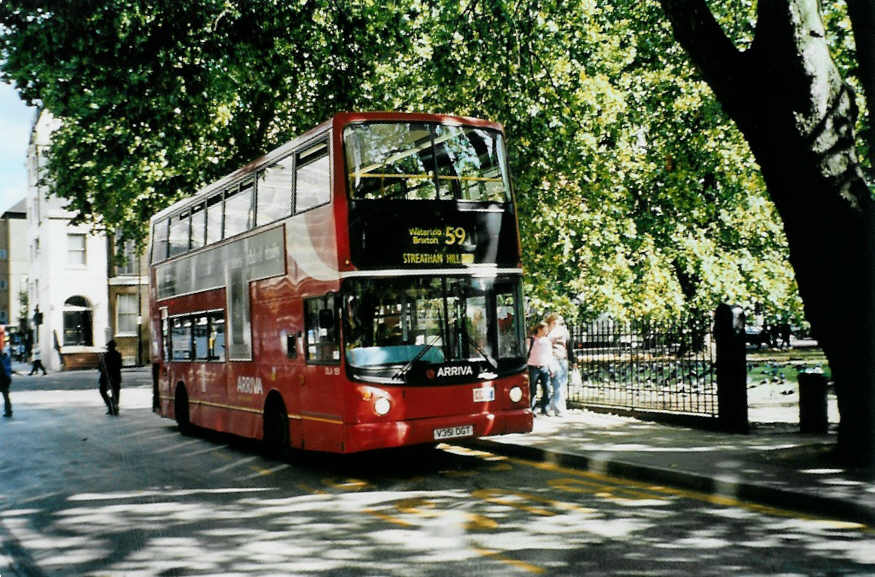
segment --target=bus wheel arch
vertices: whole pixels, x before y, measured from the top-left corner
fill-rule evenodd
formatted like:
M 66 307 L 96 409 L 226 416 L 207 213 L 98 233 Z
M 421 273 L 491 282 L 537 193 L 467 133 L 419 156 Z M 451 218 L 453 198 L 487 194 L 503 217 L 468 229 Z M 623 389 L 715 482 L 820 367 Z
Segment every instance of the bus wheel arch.
M 190 412 L 188 395 L 184 383 L 180 381 L 176 386 L 174 398 L 174 416 L 180 432 L 184 435 L 190 434 L 192 426 L 190 419 Z
M 264 407 L 263 418 L 263 431 L 262 440 L 265 451 L 270 455 L 283 458 L 287 456 L 290 448 L 289 419 L 285 403 L 281 395 L 276 391 L 271 391 L 267 396 Z

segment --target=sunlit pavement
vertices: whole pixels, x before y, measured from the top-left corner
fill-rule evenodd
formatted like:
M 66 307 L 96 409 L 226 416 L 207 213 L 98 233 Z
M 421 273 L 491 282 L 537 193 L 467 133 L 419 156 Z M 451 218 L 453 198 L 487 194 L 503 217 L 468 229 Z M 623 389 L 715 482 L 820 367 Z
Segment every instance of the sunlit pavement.
M 475 441 L 471 445 L 506 454 L 560 462 L 579 469 L 613 473 L 637 479 L 699 490 L 817 514 L 829 513 L 854 522 L 875 523 L 875 490 L 871 472 L 850 470 L 835 464 L 832 454 L 836 439 L 836 426 L 832 426 L 828 435 L 800 434 L 798 424 L 798 408 L 784 404 L 763 405 L 751 413 L 751 434 L 730 434 L 659 424 L 626 417 L 573 409 L 563 418 L 538 416 L 532 434 L 510 435 Z M 834 398 L 830 402 L 830 422 L 835 423 L 838 419 Z
M 544 451 L 538 460 L 450 445 L 426 454 L 388 452 L 343 459 L 333 456 L 297 454 L 291 462 L 263 459 L 256 445 L 217 435 L 181 437 L 172 421 L 151 414 L 151 390 L 126 373 L 120 417 L 106 416 L 96 388 L 96 374 L 82 374 L 78 379 L 60 375 L 54 389 L 29 390 L 25 381 L 13 393 L 16 416 L 0 423 L 0 576 L 129 576 L 384 575 L 400 576 L 491 575 L 758 575 L 875 574 L 875 551 L 869 526 L 759 504 L 723 493 L 701 492 L 660 483 L 627 481 L 608 474 L 612 462 L 627 462 L 635 455 L 649 455 L 668 469 L 690 451 L 692 461 L 711 463 L 714 470 L 743 474 L 748 468 L 739 455 L 766 450 L 797 451 L 808 442 L 781 428 L 766 437 L 731 436 L 667 427 L 579 411 L 564 419 L 537 419 L 535 433 L 510 440 L 517 446 L 561 446 L 572 441 L 594 458 L 585 469 L 565 464 L 561 453 Z M 735 467 L 716 466 L 732 454 Z M 51 385 L 36 376 L 31 389 Z

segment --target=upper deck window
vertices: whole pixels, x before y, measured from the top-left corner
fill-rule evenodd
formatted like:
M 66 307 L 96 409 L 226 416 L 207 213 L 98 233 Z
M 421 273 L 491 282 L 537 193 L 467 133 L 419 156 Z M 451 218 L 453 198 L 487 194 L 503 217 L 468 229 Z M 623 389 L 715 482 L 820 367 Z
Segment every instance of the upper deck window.
M 173 256 L 186 252 L 189 248 L 189 233 L 190 223 L 188 210 L 187 211 L 171 218 L 170 223 L 169 246 L 169 256 Z
M 506 164 L 501 134 L 497 131 L 467 126 L 451 126 L 428 123 L 368 123 L 348 126 L 344 131 L 346 162 L 350 197 L 355 199 L 460 200 L 465 201 L 506 203 L 510 198 Z
M 259 226 L 289 216 L 291 211 L 292 172 L 293 156 L 288 156 L 268 166 L 259 173 L 257 187 L 257 218 Z
M 194 206 L 191 211 L 191 236 L 190 245 L 191 249 L 196 249 L 204 246 L 205 240 L 206 218 L 205 204 L 202 202 Z
M 254 226 L 254 213 L 252 205 L 253 188 L 253 183 L 250 182 L 242 185 L 238 191 L 231 190 L 226 193 L 225 206 L 225 239 L 248 230 Z
M 207 206 L 206 243 L 211 244 L 222 239 L 223 219 L 223 196 L 221 192 L 210 197 L 207 201 Z
M 330 201 L 330 184 L 328 148 L 326 142 L 322 142 L 297 154 L 295 180 L 295 212 L 299 213 L 326 203 Z
M 155 223 L 153 235 L 154 235 L 153 247 L 152 262 L 159 262 L 163 260 L 167 257 L 169 229 L 169 219 L 165 219 Z

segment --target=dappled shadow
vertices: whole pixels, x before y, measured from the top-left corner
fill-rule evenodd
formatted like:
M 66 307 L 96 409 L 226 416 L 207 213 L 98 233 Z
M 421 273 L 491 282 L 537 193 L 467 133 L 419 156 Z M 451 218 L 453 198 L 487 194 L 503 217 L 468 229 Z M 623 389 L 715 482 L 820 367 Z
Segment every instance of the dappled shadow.
M 85 369 L 70 371 L 52 372 L 46 375 L 39 373 L 32 375 L 27 374 L 28 369 L 18 366 L 18 372 L 13 375 L 12 388 L 13 393 L 18 392 L 41 391 L 81 391 L 92 390 L 97 391 L 98 385 L 98 372 L 94 369 Z M 122 370 L 122 387 L 130 387 L 151 386 L 151 372 L 146 366 L 136 368 L 126 368 Z
M 66 440 L 58 433 L 18 423 L 22 437 L 12 439 L 0 456 L 6 475 L 0 485 L 4 550 L 27 551 L 28 562 L 45 574 L 68 576 L 139 575 L 143 576 L 370 575 L 417 576 L 545 574 L 724 575 L 820 574 L 871 575 L 875 570 L 875 552 L 860 527 L 812 519 L 797 519 L 784 512 L 563 468 L 547 463 L 532 463 L 453 445 L 442 445 L 436 450 L 385 451 L 347 456 L 294 452 L 288 460 L 264 459 L 258 444 L 211 432 L 183 438 L 171 422 L 157 418 L 140 408 L 119 419 L 99 421 L 71 412 L 64 413 Z M 55 441 L 77 449 L 52 457 L 39 455 L 36 448 Z M 615 430 L 612 442 L 618 450 L 631 441 Z M 12 458 L 8 450 L 34 455 L 26 460 Z M 638 429 L 658 438 L 657 429 Z

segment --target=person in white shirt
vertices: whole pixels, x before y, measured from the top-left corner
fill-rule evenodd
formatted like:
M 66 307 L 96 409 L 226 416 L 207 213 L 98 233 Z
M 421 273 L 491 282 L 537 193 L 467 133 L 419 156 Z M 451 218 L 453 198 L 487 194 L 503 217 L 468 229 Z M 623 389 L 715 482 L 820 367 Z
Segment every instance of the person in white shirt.
M 538 384 L 540 383 L 542 392 L 540 410 L 542 414 L 547 415 L 547 408 L 549 401 L 549 381 L 551 377 L 551 367 L 553 363 L 552 345 L 546 337 L 548 328 L 547 323 L 541 322 L 535 326 L 529 339 L 529 353 L 527 362 L 529 371 L 531 410 L 535 409 Z

